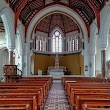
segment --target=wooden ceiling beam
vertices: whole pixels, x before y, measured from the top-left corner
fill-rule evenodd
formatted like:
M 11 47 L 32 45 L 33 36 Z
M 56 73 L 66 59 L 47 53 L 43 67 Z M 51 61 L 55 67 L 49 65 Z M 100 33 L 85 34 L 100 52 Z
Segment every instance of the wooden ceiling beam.
M 94 12 L 96 18 L 98 30 L 99 33 L 100 27 L 100 13 L 101 12 L 97 11 L 95 7 L 91 1 L 92 0 L 87 0 L 87 1 L 90 5 Z
M 17 24 L 19 17 L 20 13 L 23 8 L 26 4 L 28 0 L 24 0 L 24 3 L 23 1 L 22 6 L 21 4 L 18 11 L 17 9 L 17 12 L 15 14 L 15 33 L 16 31 Z M 23 0 L 19 0 L 21 1 Z
M 43 0 L 43 4 L 41 5 L 45 6 L 45 0 Z
M 30 2 L 29 1 L 29 5 L 33 4 L 35 2 L 39 2 L 39 0 L 34 0 Z M 40 0 L 40 1 L 41 1 L 42 0 Z

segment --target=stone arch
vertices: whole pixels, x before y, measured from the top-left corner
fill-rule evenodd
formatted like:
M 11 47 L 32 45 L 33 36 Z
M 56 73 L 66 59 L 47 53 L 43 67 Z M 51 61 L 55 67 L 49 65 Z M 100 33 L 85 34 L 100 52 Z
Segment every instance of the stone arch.
M 4 24 L 5 29 L 6 33 L 7 41 L 7 48 L 10 49 L 15 49 L 15 38 L 14 25 L 14 20 L 12 14 L 12 13 L 9 8 L 4 8 L 0 11 L 0 15 Z
M 35 25 L 39 20 L 41 18 L 44 16 L 45 16 L 46 13 L 51 13 L 58 10 L 61 12 L 66 13 L 76 20 L 80 27 L 84 36 L 85 45 L 85 49 L 84 53 L 87 54 L 88 54 L 88 47 L 87 49 L 88 45 L 87 47 L 88 43 L 88 35 L 86 26 L 84 22 L 80 16 L 74 11 L 68 7 L 57 4 L 58 5 L 55 5 L 49 6 L 43 9 L 36 14 L 30 23 L 27 30 L 26 39 L 27 46 L 26 47 L 26 55 L 27 53 L 26 59 L 26 63 L 27 63 L 28 63 L 29 61 L 29 64 L 30 64 L 30 56 L 29 57 L 30 49 L 29 51 L 30 44 L 30 40 L 31 34 L 33 30 Z M 88 55 L 86 55 L 87 58 L 84 58 L 84 65 L 88 65 L 88 59 Z M 30 65 L 27 65 L 27 70 L 26 68 L 27 75 L 29 71 L 30 74 Z M 87 71 L 83 72 L 85 73 L 86 76 L 89 72 L 90 71 L 86 72 Z
M 97 25 L 95 20 L 91 25 L 90 36 L 90 77 L 95 77 L 95 67 L 96 69 L 95 65 L 96 61 L 95 63 L 96 59 L 95 61 L 96 48 L 96 44 L 98 31 Z
M 101 20 L 101 24 L 100 28 L 101 26 L 99 35 L 100 37 L 100 41 L 101 39 L 100 43 L 100 47 L 103 48 L 104 48 L 108 46 L 108 34 L 110 27 L 110 6 L 107 5 L 103 10 L 102 13 Z
M 62 30 L 60 30 L 62 29 L 58 27 L 54 27 L 50 33 L 49 35 L 52 36 L 53 32 L 56 32 L 54 31 L 59 30 L 61 33 L 63 37 L 64 35 L 64 34 Z
M 23 67 L 24 63 L 24 53 L 25 55 L 24 50 L 24 31 L 23 26 L 24 25 L 20 24 L 17 26 L 16 37 L 18 34 L 18 38 L 19 42 L 18 40 L 19 44 L 19 50 L 20 60 L 19 69 L 24 73 Z

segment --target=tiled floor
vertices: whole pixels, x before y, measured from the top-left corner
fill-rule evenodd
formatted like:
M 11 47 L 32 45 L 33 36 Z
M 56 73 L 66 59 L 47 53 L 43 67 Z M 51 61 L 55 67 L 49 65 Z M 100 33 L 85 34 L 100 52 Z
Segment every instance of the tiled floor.
M 65 95 L 64 89 L 60 81 L 56 82 L 58 81 L 53 81 L 52 87 L 51 88 L 49 92 L 49 94 L 44 107 L 44 110 L 70 110 L 69 105 L 67 99 Z

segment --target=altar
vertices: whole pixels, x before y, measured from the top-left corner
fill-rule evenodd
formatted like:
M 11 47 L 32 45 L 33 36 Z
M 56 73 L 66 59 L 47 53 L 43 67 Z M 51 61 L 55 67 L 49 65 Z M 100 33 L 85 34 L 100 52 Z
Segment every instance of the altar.
M 54 80 L 55 79 L 61 79 L 61 78 L 64 74 L 65 70 L 66 72 L 66 67 L 62 66 L 59 66 L 59 60 L 58 55 L 56 55 L 55 60 L 55 66 L 52 66 L 48 67 L 48 74 L 52 76 Z
M 54 79 L 61 79 L 61 78 L 64 74 L 64 72 L 49 72 L 49 76 L 50 74 L 53 78 Z

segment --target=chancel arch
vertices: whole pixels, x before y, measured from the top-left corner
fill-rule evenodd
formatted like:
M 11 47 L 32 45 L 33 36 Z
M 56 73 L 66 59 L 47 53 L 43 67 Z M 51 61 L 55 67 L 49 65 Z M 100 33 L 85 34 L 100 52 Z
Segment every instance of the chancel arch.
M 57 10 L 58 9 L 63 13 L 64 12 L 65 13 L 66 13 L 72 17 L 77 21 L 79 25 L 77 26 L 80 26 L 80 32 L 82 32 L 83 37 L 84 35 L 84 40 L 85 44 L 84 42 L 85 48 L 84 54 L 87 54 L 83 56 L 87 57 L 87 58 L 83 58 L 86 59 L 84 61 L 84 65 L 88 65 L 88 56 L 87 53 L 88 55 L 88 49 L 86 45 L 88 44 L 88 37 L 87 30 L 85 24 L 81 18 L 77 15 L 77 13 L 72 11 L 71 9 L 67 8 L 66 8 L 65 12 L 64 11 L 65 6 L 59 5 L 58 4 L 56 8 L 56 5 L 52 5 L 54 6 L 49 6 L 47 9 L 47 7 L 39 12 L 38 13 L 32 20 L 29 25 L 27 32 L 27 36 L 26 40 L 27 44 L 27 50 L 25 51 L 29 52 L 30 50 L 29 51 L 30 42 L 29 44 L 30 40 L 30 39 L 32 31 L 33 30 L 35 25 L 40 19 L 41 18 L 46 15 L 44 14 L 47 13 L 51 13 L 53 10 L 53 12 Z M 85 75 L 86 74 L 90 71 L 88 70 L 89 71 L 85 71 Z M 28 61 L 29 63 L 29 55 L 27 59 Z M 27 68 L 28 69 L 30 70 L 31 69 Z

